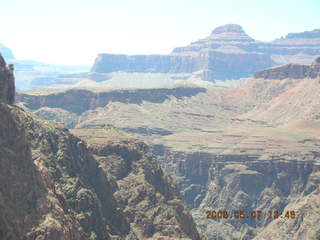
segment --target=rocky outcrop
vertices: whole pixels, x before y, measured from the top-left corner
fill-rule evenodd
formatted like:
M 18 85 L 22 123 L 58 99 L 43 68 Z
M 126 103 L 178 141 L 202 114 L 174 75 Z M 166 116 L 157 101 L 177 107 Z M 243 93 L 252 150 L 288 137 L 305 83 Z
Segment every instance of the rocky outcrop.
M 122 133 L 110 126 L 102 128 L 82 129 L 76 129 L 71 131 L 89 143 L 89 149 L 94 153 L 96 158 L 103 170 L 114 183 L 115 187 L 115 191 L 114 195 L 130 224 L 131 228 L 136 234 L 138 239 L 158 239 L 165 236 L 174 239 L 186 238 L 191 239 L 200 239 L 196 226 L 190 215 L 182 197 L 176 187 L 174 186 L 173 181 L 169 175 L 164 173 L 149 150 L 148 146 L 138 140 L 128 138 Z M 106 138 L 105 136 L 115 135 L 116 133 L 118 138 Z
M 252 41 L 252 38 L 248 37 L 245 33 L 243 29 L 240 25 L 234 24 L 230 24 L 226 25 L 220 26 L 216 28 L 212 31 L 212 34 L 237 34 L 238 38 L 241 35 L 245 37 L 248 40 Z
M 106 73 L 118 71 L 133 72 L 156 73 L 190 73 L 198 71 L 202 71 L 206 73 L 201 76 L 203 80 L 212 81 L 219 79 L 238 79 L 244 77 L 248 77 L 258 70 L 277 65 L 289 63 L 309 64 L 318 55 L 320 55 L 320 38 L 319 29 L 302 33 L 295 33 L 289 34 L 284 38 L 278 39 L 272 42 L 263 42 L 257 41 L 246 34 L 242 27 L 236 24 L 229 24 L 215 28 L 209 36 L 194 42 L 187 46 L 175 48 L 171 54 L 167 55 L 136 55 L 132 56 L 115 54 L 99 54 L 92 68 L 91 72 Z
M 283 66 L 266 69 L 258 72 L 254 75 L 255 78 L 270 79 L 275 79 L 279 80 L 286 79 L 295 79 L 312 78 L 316 78 L 320 76 L 320 57 L 319 57 L 310 65 L 288 64 Z
M 291 79 L 300 79 L 305 78 L 310 70 L 310 66 L 306 65 L 292 64 L 288 64 L 283 66 L 266 69 L 258 72 L 254 75 L 255 78 L 270 79 L 276 79 L 278 80 L 290 78 Z
M 15 100 L 15 88 L 13 70 L 13 65 L 10 65 L 7 67 L 6 63 L 1 55 L 0 56 L 0 100 L 8 104 L 13 104 Z

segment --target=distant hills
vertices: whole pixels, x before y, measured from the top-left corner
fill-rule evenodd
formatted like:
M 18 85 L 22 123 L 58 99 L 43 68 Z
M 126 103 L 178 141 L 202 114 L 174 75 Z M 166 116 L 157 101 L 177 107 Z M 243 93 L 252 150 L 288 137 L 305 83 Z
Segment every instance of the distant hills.
M 320 29 L 298 33 L 290 33 L 286 37 L 275 40 L 271 42 L 265 42 L 257 41 L 247 35 L 241 26 L 236 24 L 229 24 L 215 28 L 209 36 L 192 43 L 190 45 L 176 48 L 169 55 L 131 55 L 133 56 L 118 54 L 99 54 L 92 68 L 92 72 L 105 73 L 120 71 L 129 72 L 160 73 L 186 73 L 201 72 L 201 78 L 208 81 L 232 79 L 237 79 L 250 76 L 257 71 L 269 67 L 282 64 L 291 63 L 309 64 L 318 55 L 320 55 Z
M 169 55 L 131 55 L 103 53 L 99 54 L 90 70 L 90 66 L 77 66 L 55 65 L 26 60 L 15 60 L 12 51 L 0 44 L 0 51 L 9 62 L 15 64 L 16 87 L 21 90 L 50 87 L 78 87 L 139 88 L 143 87 L 150 88 L 165 87 L 178 81 L 209 81 L 221 87 L 221 81 L 249 78 L 256 72 L 263 69 L 288 63 L 299 64 L 310 64 L 320 53 L 320 29 L 298 33 L 290 33 L 285 36 L 270 42 L 257 41 L 248 35 L 239 24 L 230 24 L 216 27 L 209 36 L 181 47 L 175 48 Z M 222 86 L 228 86 L 228 82 Z

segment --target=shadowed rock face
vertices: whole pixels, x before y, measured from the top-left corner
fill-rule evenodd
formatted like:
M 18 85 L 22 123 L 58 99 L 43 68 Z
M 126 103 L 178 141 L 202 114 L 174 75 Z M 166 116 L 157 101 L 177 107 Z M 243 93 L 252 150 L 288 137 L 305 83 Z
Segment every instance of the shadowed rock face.
M 283 66 L 267 69 L 257 72 L 254 76 L 255 78 L 270 79 L 277 79 L 279 80 L 288 78 L 293 79 L 314 78 L 316 78 L 320 76 L 320 57 L 319 57 L 310 65 L 288 64 Z
M 15 99 L 15 87 L 14 82 L 13 67 L 11 64 L 8 68 L 3 58 L 0 53 L 0 100 L 8 104 L 13 104 Z

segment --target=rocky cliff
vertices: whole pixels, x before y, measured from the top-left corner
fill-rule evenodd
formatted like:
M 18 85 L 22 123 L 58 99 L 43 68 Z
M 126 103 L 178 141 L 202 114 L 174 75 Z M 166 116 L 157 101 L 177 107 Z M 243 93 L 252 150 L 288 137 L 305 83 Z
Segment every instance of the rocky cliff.
M 109 131 L 106 135 L 99 136 L 99 145 L 88 147 L 86 142 L 75 136 L 62 126 L 53 122 L 42 120 L 18 107 L 8 105 L 2 101 L 0 105 L 0 166 L 0 239 L 7 239 L 113 239 L 200 239 L 199 233 L 187 208 L 178 191 L 168 176 L 164 175 L 162 171 L 154 160 L 146 145 L 137 142 L 133 139 L 127 139 L 120 143 L 119 136 Z M 10 79 L 0 76 L 2 83 L 7 84 Z
M 271 42 L 263 42 L 257 41 L 246 34 L 242 27 L 236 24 L 229 24 L 215 28 L 208 37 L 194 42 L 187 46 L 175 48 L 171 54 L 167 55 L 136 55 L 132 56 L 112 54 L 100 54 L 97 58 L 92 68 L 92 72 L 105 73 L 118 71 L 133 72 L 158 73 L 190 73 L 198 71 L 203 71 L 202 80 L 213 81 L 219 79 L 238 79 L 242 77 L 249 77 L 258 70 L 281 64 L 292 63 L 306 64 L 311 62 L 315 56 L 320 54 L 320 35 L 318 29 L 309 32 L 289 34 L 285 37 Z

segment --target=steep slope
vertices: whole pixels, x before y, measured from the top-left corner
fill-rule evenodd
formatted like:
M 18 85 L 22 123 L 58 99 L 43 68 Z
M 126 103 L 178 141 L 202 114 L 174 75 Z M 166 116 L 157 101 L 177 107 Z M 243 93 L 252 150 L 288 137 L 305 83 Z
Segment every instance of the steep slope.
M 106 140 L 100 139 L 104 144 L 100 155 L 98 149 L 95 156 L 88 148 L 86 143 L 73 135 L 61 125 L 48 121 L 44 121 L 29 113 L 17 107 L 5 104 L 13 97 L 0 93 L 0 143 L 0 179 L 0 239 L 127 239 L 200 239 L 199 234 L 191 217 L 178 191 L 171 182 L 170 177 L 163 175 L 162 171 L 154 161 L 146 146 L 129 139 L 119 146 L 114 146 Z M 126 163 L 121 170 L 126 172 L 128 180 L 116 182 L 113 177 L 114 168 L 104 167 L 113 164 L 119 164 Z M 1 78 L 1 82 L 5 84 L 11 83 L 12 79 L 10 75 Z M 108 156 L 102 159 L 105 149 L 111 149 L 113 158 L 109 158 L 109 152 L 104 153 Z M 148 215 L 144 211 L 145 203 L 149 208 Z M 112 141 L 118 141 L 117 136 L 113 136 Z
M 243 88 L 249 87 L 249 83 L 253 87 L 260 85 L 264 88 L 265 94 L 268 94 L 269 98 L 266 98 L 260 95 L 251 100 L 257 103 L 256 107 L 241 117 L 244 118 L 249 118 L 254 120 L 263 121 L 276 124 L 283 124 L 294 120 L 296 121 L 301 120 L 305 121 L 314 120 L 320 120 L 320 115 L 319 111 L 320 103 L 319 99 L 320 91 L 320 58 L 318 58 L 310 65 L 286 65 L 279 67 L 264 70 L 256 73 L 255 78 L 248 82 L 247 86 L 243 86 Z M 264 99 L 264 101 L 258 100 L 259 99 Z

